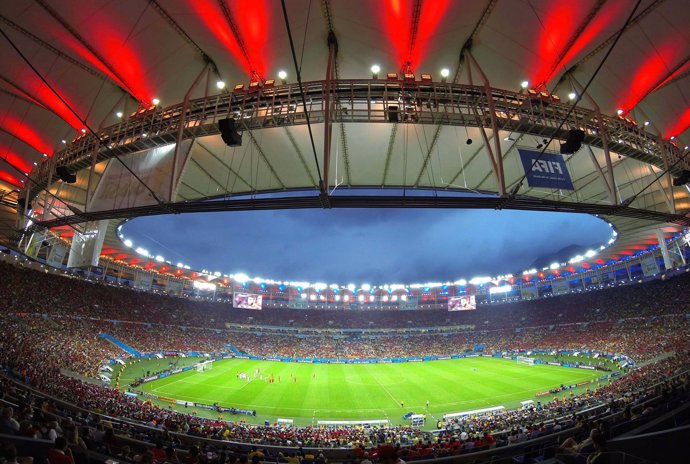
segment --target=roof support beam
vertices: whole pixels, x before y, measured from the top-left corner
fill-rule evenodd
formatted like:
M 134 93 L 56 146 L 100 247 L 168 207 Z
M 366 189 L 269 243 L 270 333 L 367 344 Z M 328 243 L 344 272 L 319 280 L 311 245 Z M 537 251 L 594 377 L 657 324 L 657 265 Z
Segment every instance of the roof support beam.
M 417 40 L 419 25 L 422 9 L 423 0 L 414 0 L 413 11 L 411 19 L 409 38 L 407 60 L 402 64 L 401 73 L 410 73 L 414 72 L 412 65 L 412 59 Z
M 324 137 L 323 160 L 323 178 L 322 183 L 319 187 L 320 192 L 320 196 L 324 202 L 324 207 L 328 207 L 328 201 L 330 166 L 330 158 L 332 134 L 332 123 L 333 103 L 331 99 L 334 90 L 333 84 L 335 69 L 335 64 L 338 48 L 338 44 L 334 33 L 332 29 L 328 34 L 328 51 L 329 49 L 324 85 L 323 98 L 324 122 Z
M 95 57 L 102 63 L 119 82 L 118 84 L 124 88 L 131 95 L 138 101 L 138 98 L 129 88 L 126 82 L 112 66 L 92 47 L 90 43 L 85 40 L 78 32 L 75 28 L 74 28 L 62 17 L 44 0 L 34 0 L 51 16 L 90 52 Z
M 488 20 L 498 0 L 489 0 L 474 28 L 470 35 L 463 45 L 460 51 L 458 64 L 456 68 L 452 82 L 457 83 L 460 77 L 465 57 L 465 51 L 471 49 L 473 41 L 477 38 L 481 30 L 481 29 Z
M 228 6 L 225 0 L 218 0 L 218 3 L 226 21 L 231 30 L 231 32 L 250 70 L 250 79 L 253 81 L 262 81 L 263 77 L 259 73 L 255 67 L 241 34 L 234 16 Z
M 86 198 L 84 204 L 84 209 L 89 210 L 92 198 L 92 184 L 94 183 L 92 180 L 95 174 L 95 167 L 97 163 L 98 152 L 100 148 L 100 139 L 97 138 L 93 146 L 91 163 L 86 192 Z M 97 133 L 101 132 L 108 116 L 112 114 L 116 108 L 120 106 L 125 98 L 125 93 L 112 107 L 98 126 Z M 98 188 L 94 185 L 94 191 Z M 100 175 L 99 180 L 103 177 Z
M 616 37 L 622 32 L 620 29 L 615 32 L 606 40 L 600 44 L 588 54 L 570 68 L 569 71 L 575 68 L 579 67 L 587 61 L 595 56 L 616 40 Z M 636 24 L 664 2 L 664 0 L 655 0 L 650 4 L 641 12 L 633 18 L 624 26 L 623 30 L 624 31 Z
M 590 9 L 586 17 L 583 19 L 574 35 L 570 39 L 566 46 L 561 51 L 559 55 L 553 64 L 553 66 L 544 82 L 537 83 L 537 88 L 539 89 L 546 86 L 558 70 L 558 66 L 584 31 L 590 24 L 592 20 L 606 2 L 606 0 L 598 0 Z
M 204 75 L 205 74 L 210 73 L 211 62 L 208 62 L 197 76 L 188 89 L 184 97 L 182 104 L 180 120 L 178 125 L 178 129 L 174 151 L 171 174 L 170 175 L 169 195 L 168 197 L 170 202 L 174 202 L 174 195 L 179 178 L 178 171 L 178 161 L 180 154 L 180 150 L 183 139 L 186 120 L 186 113 L 189 107 L 189 103 L 192 93 Z
M 207 153 L 218 162 L 231 173 L 235 176 L 235 178 L 241 181 L 246 187 L 252 191 L 256 190 L 243 176 L 229 165 L 222 160 L 212 151 L 207 147 L 201 143 L 197 141 L 195 144 Z M 229 190 L 227 184 L 224 191 L 232 193 L 234 190 L 234 182 L 233 184 L 233 188 Z M 181 170 L 179 178 L 181 179 L 183 173 L 184 165 Z M 191 152 L 192 147 L 190 144 L 189 151 Z
M 389 140 L 388 146 L 382 179 L 381 186 L 384 187 L 386 182 L 387 177 L 394 146 L 399 124 L 397 121 L 393 123 Z
M 617 204 L 616 191 L 615 192 L 616 187 L 608 140 L 608 135 L 602 123 L 602 116 L 600 108 L 594 99 L 590 96 L 588 92 L 583 92 L 583 88 L 579 82 L 571 72 L 569 76 L 574 87 L 576 87 L 578 93 L 589 101 L 596 113 L 596 120 L 599 134 L 602 141 L 602 146 L 605 157 L 607 179 L 605 183 L 611 204 Z
M 1 92 L 11 96 L 22 100 L 26 102 L 44 109 L 49 111 L 57 115 L 56 113 L 51 110 L 44 104 L 33 97 L 31 95 L 27 90 L 21 87 L 17 84 L 1 75 L 0 76 L 0 80 L 15 90 L 13 91 L 6 89 L 0 89 L 0 93 Z
M 685 66 L 690 62 L 690 56 L 686 56 L 681 62 L 669 71 L 652 86 L 650 87 L 650 91 L 643 95 L 640 99 L 635 105 L 636 106 L 649 96 L 661 88 L 668 84 L 666 81 L 670 79 L 673 75 Z M 627 108 L 626 112 L 630 111 L 633 108 Z M 668 82 L 674 81 L 673 79 Z
M 93 69 L 87 66 L 75 59 L 59 50 L 50 44 L 44 41 L 35 35 L 8 19 L 8 18 L 0 14 L 0 22 L 12 28 L 38 44 L 42 47 L 50 51 L 57 56 L 103 81 L 111 81 L 108 77 Z M 130 92 L 117 83 L 114 83 L 128 94 Z
M 494 149 L 492 149 L 482 123 L 479 124 L 482 136 L 484 140 L 493 170 L 496 177 L 498 192 L 501 196 L 506 196 L 506 191 L 503 164 L 503 158 L 501 154 L 500 136 L 497 123 L 495 106 L 492 94 L 492 89 L 488 80 L 482 69 L 474 58 L 470 51 L 466 50 L 465 54 L 469 58 L 468 75 L 470 81 L 470 85 L 473 85 L 472 76 L 472 64 L 476 67 L 482 79 L 485 92 L 486 92 L 489 114 L 491 122 L 494 144 Z M 478 119 L 480 118 L 476 105 L 471 105 Z

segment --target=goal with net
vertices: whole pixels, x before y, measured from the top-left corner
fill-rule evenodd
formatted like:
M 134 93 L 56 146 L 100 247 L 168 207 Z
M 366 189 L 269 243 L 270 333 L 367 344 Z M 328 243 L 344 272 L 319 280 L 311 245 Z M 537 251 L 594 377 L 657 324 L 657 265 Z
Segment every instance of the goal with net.
M 530 357 L 517 356 L 517 362 L 520 363 L 524 364 L 533 365 L 535 364 L 535 359 Z
M 213 361 L 211 360 L 212 361 L 207 361 L 197 364 L 196 368 L 197 372 L 203 372 L 207 370 L 211 370 L 213 366 Z

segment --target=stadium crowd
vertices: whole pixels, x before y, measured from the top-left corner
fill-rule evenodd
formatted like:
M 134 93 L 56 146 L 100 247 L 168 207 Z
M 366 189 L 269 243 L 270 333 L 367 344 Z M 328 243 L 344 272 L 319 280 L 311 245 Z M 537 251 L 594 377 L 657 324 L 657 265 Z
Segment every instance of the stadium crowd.
M 286 446 L 351 448 L 360 459 L 368 449 L 374 457 L 381 445 L 393 444 L 408 459 L 430 455 L 444 455 L 510 443 L 581 424 L 576 412 L 601 403 L 611 412 L 624 410 L 629 417 L 639 412 L 634 408 L 655 394 L 671 391 L 687 394 L 687 377 L 674 378 L 690 365 L 686 290 L 689 276 L 632 287 L 481 309 L 457 316 L 435 311 L 405 312 L 419 326 L 466 324 L 476 326 L 445 335 L 405 333 L 374 336 L 367 333 L 299 336 L 282 332 L 252 333 L 252 329 L 238 330 L 235 324 L 247 313 L 223 305 L 156 296 L 35 272 L 0 263 L 0 300 L 4 305 L 0 312 L 0 362 L 5 372 L 24 384 L 85 409 L 115 417 L 124 417 L 170 432 L 179 432 L 189 436 Z M 662 353 L 675 352 L 665 360 L 648 365 L 584 395 L 556 397 L 530 408 L 462 418 L 443 424 L 445 431 L 436 436 L 405 426 L 385 428 L 340 427 L 336 428 L 262 426 L 205 419 L 166 409 L 99 385 L 63 375 L 64 369 L 92 378 L 105 360 L 124 355 L 122 350 L 98 336 L 103 331 L 143 352 L 178 351 L 221 352 L 229 342 L 244 352 L 265 356 L 332 357 L 354 358 L 447 355 L 466 351 L 481 343 L 487 351 L 508 351 L 524 349 L 592 349 L 633 355 L 638 360 L 651 359 Z M 18 411 L 2 409 L 2 431 L 32 437 L 46 437 L 63 446 L 56 438 L 63 436 L 74 454 L 84 453 L 85 441 L 110 454 L 125 452 L 114 448 L 114 431 L 106 432 L 95 415 L 61 411 L 62 417 L 55 425 L 58 407 L 4 378 L 0 380 L 2 396 L 23 407 Z M 369 328 L 373 318 L 377 327 L 400 326 L 397 310 L 362 313 L 350 312 L 336 324 Z M 327 322 L 345 313 L 303 311 L 293 320 L 315 327 L 333 327 Z M 260 311 L 256 322 L 279 324 L 292 316 L 292 311 Z M 154 442 L 159 436 L 122 426 L 117 433 Z M 83 440 L 73 431 L 86 427 L 89 431 Z

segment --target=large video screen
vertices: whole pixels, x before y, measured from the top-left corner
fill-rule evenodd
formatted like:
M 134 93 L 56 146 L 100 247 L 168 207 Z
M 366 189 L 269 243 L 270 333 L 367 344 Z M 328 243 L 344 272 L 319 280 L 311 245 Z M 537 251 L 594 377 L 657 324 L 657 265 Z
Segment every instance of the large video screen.
M 463 296 L 450 297 L 448 301 L 448 311 L 455 311 L 476 310 L 476 300 L 475 295 L 461 295 Z
M 262 295 L 246 293 L 239 293 L 235 292 L 233 295 L 233 307 L 240 308 L 258 310 L 262 310 Z

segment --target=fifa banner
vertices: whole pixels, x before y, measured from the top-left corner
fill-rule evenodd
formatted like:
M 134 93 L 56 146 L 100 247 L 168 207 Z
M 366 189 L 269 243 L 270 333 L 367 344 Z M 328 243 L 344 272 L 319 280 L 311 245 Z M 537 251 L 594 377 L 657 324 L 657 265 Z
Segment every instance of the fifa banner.
M 569 174 L 565 160 L 561 154 L 545 152 L 542 155 L 541 151 L 519 148 L 518 150 L 529 187 L 569 190 L 574 190 L 573 184 Z
M 448 311 L 455 311 L 476 310 L 476 299 L 475 295 L 461 295 L 463 296 L 450 297 L 448 301 Z
M 183 282 L 170 280 L 166 282 L 166 289 L 169 294 L 177 296 L 181 296 L 183 292 Z
M 643 272 L 644 276 L 652 276 L 659 273 L 659 266 L 657 261 L 654 256 L 648 256 L 640 260 L 641 267 Z
M 293 309 L 308 309 L 308 300 L 302 297 L 300 293 L 292 293 L 289 295 L 288 308 Z
M 56 242 L 51 248 L 48 254 L 47 259 L 47 265 L 57 268 L 61 268 L 64 262 L 64 258 L 67 252 L 67 248 L 62 244 Z
M 570 293 L 570 286 L 569 282 L 565 279 L 558 279 L 560 280 L 555 280 L 551 282 L 552 292 L 553 295 L 561 295 Z
M 418 299 L 417 297 L 411 298 L 413 297 L 409 297 L 405 300 L 399 300 L 399 309 L 402 310 L 416 310 L 418 307 Z
M 144 290 L 150 290 L 152 286 L 153 280 L 153 274 L 145 272 L 137 272 L 135 275 L 134 288 Z
M 539 294 L 538 289 L 536 285 L 528 285 L 524 286 L 521 286 L 520 290 L 521 294 L 521 298 L 524 300 L 528 300 L 535 299 L 539 297 Z
M 72 240 L 67 267 L 70 268 L 85 268 L 91 266 L 97 266 L 102 247 L 108 227 L 108 220 L 87 223 L 85 229 L 85 233 L 75 232 Z
M 256 294 L 233 292 L 233 308 L 239 308 L 257 310 L 262 310 L 262 295 Z
M 33 233 L 27 245 L 25 250 L 25 254 L 31 258 L 36 259 L 44 239 L 44 234 L 41 232 Z

